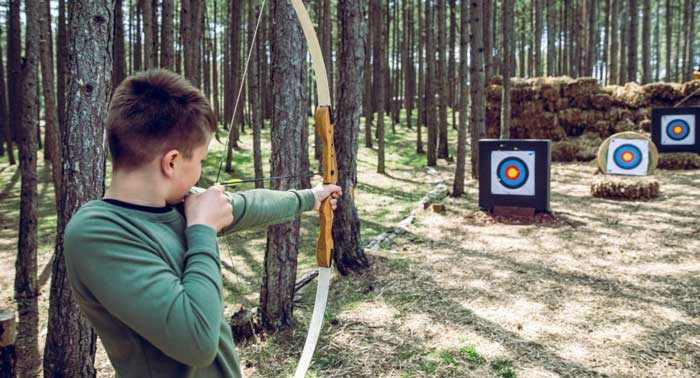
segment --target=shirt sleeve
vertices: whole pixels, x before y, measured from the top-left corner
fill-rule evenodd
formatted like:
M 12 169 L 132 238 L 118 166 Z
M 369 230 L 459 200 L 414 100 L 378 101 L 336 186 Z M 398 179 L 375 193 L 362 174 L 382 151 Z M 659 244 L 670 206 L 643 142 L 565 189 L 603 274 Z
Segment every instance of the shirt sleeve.
M 194 225 L 186 229 L 187 248 L 181 277 L 153 250 L 131 233 L 116 230 L 103 222 L 93 222 L 78 230 L 67 229 L 64 240 L 65 256 L 68 273 L 87 296 L 91 296 L 111 314 L 170 357 L 184 364 L 192 366 L 206 366 L 212 363 L 217 353 L 223 312 L 222 279 L 214 229 L 201 225 Z
M 248 230 L 291 221 L 300 214 L 313 209 L 315 204 L 315 197 L 311 189 L 282 191 L 263 189 L 255 189 L 242 192 L 225 192 L 233 208 L 234 221 L 230 225 L 221 230 L 221 234 L 244 230 Z M 190 193 L 201 193 L 205 189 L 193 187 Z

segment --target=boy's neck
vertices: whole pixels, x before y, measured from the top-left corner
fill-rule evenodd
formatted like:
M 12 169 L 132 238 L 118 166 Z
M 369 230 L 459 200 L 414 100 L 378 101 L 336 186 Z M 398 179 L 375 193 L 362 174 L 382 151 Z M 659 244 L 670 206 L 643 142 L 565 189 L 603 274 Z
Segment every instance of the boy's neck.
M 153 207 L 161 207 L 166 205 L 166 197 L 165 193 L 161 192 L 164 185 L 153 172 L 144 169 L 131 171 L 117 170 L 113 172 L 111 184 L 102 198 L 109 199 L 113 199 L 137 205 Z

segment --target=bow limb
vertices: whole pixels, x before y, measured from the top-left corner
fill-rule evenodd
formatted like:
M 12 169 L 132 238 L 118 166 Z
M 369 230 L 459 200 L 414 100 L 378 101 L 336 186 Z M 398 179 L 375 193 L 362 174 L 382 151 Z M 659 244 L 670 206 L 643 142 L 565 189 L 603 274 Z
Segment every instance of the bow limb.
M 298 18 L 306 39 L 312 62 L 315 78 L 319 103 L 315 115 L 315 127 L 323 147 L 322 162 L 322 179 L 324 184 L 337 184 L 337 164 L 334 143 L 334 134 L 332 122 L 332 111 L 327 72 L 321 48 L 313 25 L 306 9 L 301 0 L 290 0 Z M 307 337 L 294 377 L 303 378 L 310 364 L 321 329 L 327 300 L 330 280 L 330 269 L 332 258 L 333 241 L 332 236 L 333 212 L 329 197 L 322 202 L 320 209 L 320 233 L 317 241 L 316 254 L 319 271 L 318 282 L 315 303 Z

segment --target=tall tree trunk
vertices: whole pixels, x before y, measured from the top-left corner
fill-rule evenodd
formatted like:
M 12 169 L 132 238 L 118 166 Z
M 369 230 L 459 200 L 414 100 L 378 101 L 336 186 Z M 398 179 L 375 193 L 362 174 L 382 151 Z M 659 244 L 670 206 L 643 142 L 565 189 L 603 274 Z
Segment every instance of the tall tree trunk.
M 194 74 L 194 70 L 192 57 L 194 52 L 194 42 L 192 39 L 192 5 L 191 0 L 181 0 L 180 13 L 180 33 L 182 46 L 183 64 L 185 78 L 193 82 L 195 78 Z
M 9 95 L 23 93 L 21 79 L 21 41 L 20 12 L 20 0 L 10 0 L 8 21 L 9 23 L 7 47 L 8 45 L 7 62 L 7 66 L 8 94 L 10 114 L 10 127 L 13 140 L 17 140 L 17 133 L 21 126 L 22 120 L 22 96 Z
M 44 3 L 40 1 L 25 1 L 27 27 L 25 35 L 25 53 L 22 69 L 22 94 L 20 98 L 22 109 L 22 123 L 17 132 L 17 143 L 19 151 L 19 163 L 22 181 L 21 186 L 19 234 L 14 287 L 19 317 L 16 345 L 17 354 L 16 369 L 19 377 L 39 377 L 41 363 L 38 340 L 39 336 L 39 290 L 37 282 L 37 250 L 38 246 L 37 235 L 37 211 L 38 203 L 37 180 L 37 134 L 38 120 L 36 116 L 38 109 L 37 93 L 39 82 L 40 29 L 39 24 Z
M 651 24 L 650 16 L 651 0 L 643 0 L 643 7 L 642 11 L 643 13 L 642 36 L 642 83 L 645 84 L 650 82 L 651 78 L 650 61 L 651 57 L 650 48 L 650 22 Z
M 673 61 L 675 62 L 674 67 L 674 81 L 681 82 L 683 74 L 681 70 L 681 61 L 683 61 L 682 46 L 682 41 L 684 26 L 679 19 L 678 26 L 675 30 L 675 41 L 674 56 Z M 678 0 L 678 8 L 679 12 L 684 13 L 681 8 L 682 4 L 682 0 Z
M 514 0 L 503 0 L 503 60 L 501 68 L 503 76 L 503 87 L 501 109 L 501 122 L 500 139 L 510 139 L 511 110 L 511 76 L 512 62 L 514 53 L 513 44 L 513 34 Z
M 470 128 L 471 134 L 471 173 L 473 178 L 478 178 L 479 154 L 478 141 L 485 135 L 485 99 L 484 88 L 485 84 L 484 67 L 482 63 L 484 53 L 482 43 L 482 37 L 483 27 L 481 18 L 478 16 L 482 15 L 482 0 L 471 0 L 471 13 L 470 54 L 470 84 L 471 106 Z
M 216 27 L 212 27 L 213 39 L 213 44 L 211 61 L 212 61 L 213 91 L 213 101 L 215 113 L 217 120 L 221 119 L 219 91 L 219 86 L 220 80 L 219 76 L 218 47 L 218 40 L 217 36 L 218 32 Z M 218 26 L 218 8 L 217 1 L 214 0 L 213 7 L 214 24 Z M 262 44 L 262 33 L 260 33 L 258 39 Z M 260 51 L 258 51 L 257 58 L 259 62 L 260 56 Z M 258 49 L 260 49 L 260 44 L 258 44 Z M 260 80 L 259 76 L 258 80 Z
M 468 98 L 466 94 L 468 90 L 469 58 L 469 2 L 463 0 L 460 3 L 460 27 L 461 25 L 459 57 L 460 62 L 459 69 L 459 91 L 460 93 L 458 139 L 457 144 L 455 176 L 452 193 L 452 197 L 459 198 L 465 193 L 464 187 L 466 164 L 466 144 L 467 128 L 468 108 Z
M 453 127 L 456 128 L 457 126 L 454 121 L 454 117 L 456 113 L 454 109 L 457 105 L 457 93 L 455 93 L 456 83 L 455 77 L 456 63 L 455 55 L 456 51 L 456 34 L 457 24 L 456 14 L 457 12 L 455 0 L 448 0 L 450 11 L 449 47 L 448 52 L 448 73 L 447 77 L 448 93 L 448 103 L 451 108 L 453 108 Z
M 54 87 L 53 42 L 51 31 L 50 5 L 48 0 L 42 0 L 40 6 L 41 16 L 39 45 L 42 83 L 41 87 L 43 91 L 45 119 L 46 141 L 46 146 L 45 151 L 51 151 L 49 158 L 51 162 L 51 169 L 55 193 L 58 194 L 60 189 L 62 166 L 61 159 L 62 154 L 60 140 L 60 132 L 58 125 Z M 58 196 L 56 195 L 56 203 Z
M 143 5 L 144 0 L 137 0 L 136 11 L 136 39 L 134 45 L 134 55 L 135 53 L 134 62 L 134 71 L 140 71 L 144 68 L 143 57 L 142 52 L 143 54 L 142 37 L 141 38 L 142 30 L 142 19 Z M 185 6 L 185 2 L 190 0 L 183 0 L 183 9 Z
M 426 22 L 425 17 L 421 15 L 422 8 L 419 0 L 417 8 L 418 22 L 419 24 L 418 29 L 419 39 L 418 54 L 419 58 L 418 65 L 418 88 L 417 93 L 419 94 L 418 105 L 418 119 L 416 129 L 416 153 L 421 154 L 425 153 L 423 146 L 422 130 L 423 126 L 427 124 L 425 112 L 427 99 L 425 95 L 425 58 L 424 51 L 426 39 Z
M 142 7 L 143 15 L 144 48 L 144 68 L 149 69 L 157 67 L 157 63 L 154 60 L 155 53 L 153 50 L 153 43 L 154 39 L 153 30 L 153 23 L 157 21 L 153 19 L 152 0 L 142 0 L 143 8 Z
M 365 55 L 364 47 L 367 36 L 367 28 L 364 18 L 363 0 L 345 0 L 338 3 L 339 32 L 339 77 L 337 89 L 338 116 L 335 129 L 334 141 L 338 166 L 338 185 L 342 188 L 344 193 L 352 193 L 357 183 L 357 152 L 362 95 L 365 71 L 364 67 Z M 338 198 L 338 208 L 335 212 L 333 226 L 334 251 L 333 258 L 337 269 L 343 275 L 364 270 L 369 267 L 369 262 L 362 248 L 360 221 L 353 197 L 347 194 Z
M 262 109 L 260 103 L 261 94 L 260 91 L 260 76 L 258 68 L 258 57 L 251 57 L 248 69 L 248 87 L 250 107 L 252 115 L 254 171 L 255 179 L 262 179 L 263 173 L 261 147 L 261 130 L 263 123 Z M 257 0 L 250 0 L 248 6 L 248 46 L 258 46 L 263 42 L 260 35 L 255 36 L 255 29 L 259 13 L 261 10 Z M 262 188 L 264 183 L 261 181 L 256 181 L 256 188 Z M 260 49 L 250 49 L 251 53 L 260 54 Z
M 367 17 L 368 29 L 367 42 L 365 45 L 365 58 L 364 62 L 365 70 L 364 95 L 364 101 L 363 108 L 365 119 L 365 147 L 372 148 L 373 144 L 372 132 L 373 112 L 373 107 L 374 103 L 372 94 L 374 86 L 372 75 L 373 73 L 372 59 L 374 46 L 374 21 L 372 17 Z M 372 6 L 368 1 L 368 6 L 370 11 Z M 370 14 L 369 10 L 366 14 Z
M 665 81 L 669 82 L 673 80 L 673 74 L 672 76 L 673 69 L 671 57 L 672 46 L 673 18 L 673 13 L 672 0 L 666 0 L 665 3 L 666 7 L 665 18 L 666 23 L 665 28 L 665 71 Z
M 437 73 L 439 106 L 438 157 L 444 159 L 448 159 L 448 126 L 447 111 L 448 101 L 448 87 L 446 71 L 447 67 L 446 56 L 447 45 L 446 24 L 446 15 L 445 0 L 438 0 L 438 15 L 437 13 L 438 30 Z
M 547 72 L 547 76 L 553 76 L 555 73 L 555 46 L 556 36 L 554 31 L 555 27 L 556 13 L 556 9 L 554 5 L 554 0 L 547 0 Z
M 588 0 L 588 47 L 585 76 L 594 76 L 594 66 L 597 61 L 598 47 L 598 42 L 599 30 L 597 26 L 597 14 L 598 10 L 597 3 L 598 0 Z
M 628 57 L 628 81 L 637 81 L 637 71 L 638 67 L 637 54 L 638 32 L 637 26 L 638 20 L 638 9 L 637 0 L 629 0 L 629 13 L 630 17 L 629 28 L 629 42 L 627 47 Z
M 490 78 L 492 72 L 491 65 L 492 48 L 491 43 L 491 28 L 492 28 L 490 11 L 491 9 L 491 2 L 496 0 L 482 0 L 482 15 L 483 13 L 482 21 L 483 31 L 482 29 L 483 43 L 484 54 L 483 56 L 485 80 L 488 81 Z M 426 25 L 430 25 L 427 22 Z
M 622 2 L 621 3 L 621 14 L 620 12 L 621 18 L 620 42 L 619 47 L 620 53 L 619 70 L 619 74 L 618 83 L 623 86 L 627 81 L 628 66 L 627 63 L 627 53 L 629 41 L 628 39 L 629 29 L 629 17 L 628 8 L 623 0 L 618 0 Z
M 654 54 L 655 58 L 654 75 L 654 81 L 657 82 L 660 80 L 661 52 L 660 45 L 660 24 L 661 26 L 660 16 L 661 0 L 657 0 L 656 3 L 655 13 L 654 32 Z
M 405 102 L 407 126 L 410 130 L 412 127 L 412 117 L 414 105 L 415 81 L 414 52 L 415 30 L 413 5 L 412 0 L 406 0 L 404 3 L 405 24 L 408 29 L 407 41 L 404 47 L 406 51 L 405 60 L 404 80 L 405 80 Z
M 688 18 L 685 38 L 687 46 L 686 50 L 684 75 L 683 79 L 687 81 L 691 80 L 694 69 L 694 45 L 697 35 L 695 32 L 695 11 L 696 1 L 686 0 L 687 4 L 686 13 Z M 647 2 L 651 0 L 644 0 Z
M 68 34 L 66 20 L 65 0 L 58 0 L 58 17 L 56 51 L 56 76 L 57 86 L 56 90 L 57 98 L 57 113 L 60 133 L 62 133 L 65 128 L 66 117 L 65 110 L 66 109 L 65 102 L 66 86 L 67 42 Z
M 173 24 L 174 20 L 174 0 L 163 0 L 162 5 L 162 10 L 161 41 L 160 46 L 161 50 L 160 67 L 172 70 L 173 68 L 173 36 L 174 28 Z
M 543 31 L 543 27 L 542 23 L 543 19 L 542 15 L 543 11 L 543 0 L 535 0 L 535 19 L 534 42 L 534 54 L 535 76 L 539 77 L 542 76 L 541 42 L 542 38 Z M 505 5 L 505 1 L 503 4 Z
M 11 166 L 16 164 L 14 152 L 12 133 L 10 127 L 10 122 L 8 116 L 7 97 L 7 93 L 4 73 L 5 69 L 3 61 L 2 44 L 0 44 L 0 127 L 3 134 L 3 138 L 6 145 L 6 150 L 8 154 L 8 159 Z M 1 39 L 1 32 L 0 37 Z
M 434 73 L 435 59 L 435 46 L 433 42 L 432 30 L 434 25 L 431 10 L 433 8 L 431 0 L 426 0 L 425 5 L 426 55 L 426 68 L 425 87 L 426 105 L 425 114 L 428 132 L 428 143 L 427 166 L 435 166 L 437 162 L 436 147 L 437 149 L 437 127 L 435 113 L 435 91 L 433 87 L 433 82 L 436 77 Z
M 126 61 L 124 43 L 124 24 L 122 7 L 122 0 L 115 0 L 115 9 L 114 14 L 115 24 L 113 42 L 113 51 L 114 57 L 113 62 L 112 87 L 116 88 L 126 76 Z
M 610 39 L 611 21 L 611 0 L 604 0 L 604 30 L 603 51 L 601 55 L 602 62 L 601 69 L 605 68 L 605 71 L 601 71 L 601 81 L 603 85 L 607 85 L 608 75 L 603 76 L 602 72 L 607 72 L 608 68 L 609 60 L 608 56 Z
M 306 55 L 302 32 L 298 23 L 285 21 L 297 19 L 290 3 L 283 1 L 275 1 L 270 4 L 272 21 L 275 27 L 271 29 L 271 57 L 273 108 L 271 141 L 272 145 L 271 172 L 273 176 L 296 174 L 301 171 L 301 160 L 297 158 L 303 153 L 299 143 L 302 129 L 307 123 L 306 112 L 299 112 L 303 104 L 303 85 L 299 79 L 304 72 L 305 65 L 300 64 Z M 267 242 L 264 261 L 263 282 L 260 295 L 262 324 L 267 330 L 277 330 L 294 325 L 292 315 L 294 286 L 296 274 L 298 247 L 300 242 L 300 221 L 298 217 L 295 221 L 268 227 Z M 289 189 L 299 184 L 299 178 L 273 181 L 273 188 L 279 190 Z
M 620 11 L 619 5 L 621 0 L 611 0 L 612 9 L 610 19 L 610 42 L 608 76 L 609 84 L 618 84 L 618 64 L 617 66 L 618 58 L 618 23 Z
M 96 335 L 82 314 L 67 281 L 63 253 L 63 234 L 70 217 L 87 201 L 98 198 L 104 193 L 105 168 L 106 154 L 103 145 L 104 126 L 110 95 L 113 17 L 113 0 L 75 0 L 70 2 L 70 36 L 68 70 L 67 123 L 63 138 L 65 162 L 59 211 L 55 257 L 53 264 L 47 339 L 44 351 L 44 377 L 94 377 L 96 373 L 93 363 L 96 349 Z M 89 149 L 83 148 L 87 144 L 95 147 Z
M 384 116 L 386 108 L 385 103 L 385 80 L 384 76 L 385 51 L 385 36 L 384 8 L 380 0 L 373 0 L 373 16 L 377 22 L 374 22 L 375 30 L 374 62 L 375 72 L 374 80 L 377 88 L 375 93 L 377 105 L 377 113 L 376 134 L 378 146 L 377 154 L 378 156 L 377 169 L 377 173 L 385 174 L 385 160 L 384 149 L 385 145 L 384 140 Z

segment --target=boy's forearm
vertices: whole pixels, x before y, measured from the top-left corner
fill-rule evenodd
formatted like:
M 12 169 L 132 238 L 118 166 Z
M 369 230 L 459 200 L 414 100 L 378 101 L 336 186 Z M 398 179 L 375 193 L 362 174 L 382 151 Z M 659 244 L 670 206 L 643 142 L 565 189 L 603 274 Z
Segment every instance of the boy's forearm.
M 256 189 L 243 192 L 226 193 L 233 207 L 234 222 L 222 230 L 222 234 L 231 232 L 257 228 L 291 221 L 300 214 L 313 209 L 315 201 L 314 194 L 310 189 L 300 190 L 279 191 L 264 189 Z

